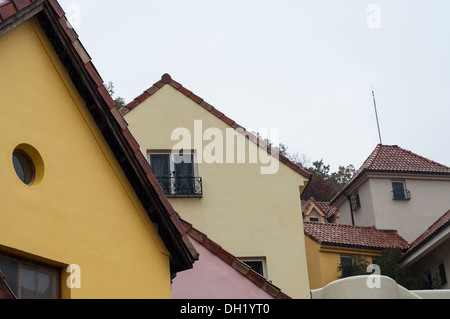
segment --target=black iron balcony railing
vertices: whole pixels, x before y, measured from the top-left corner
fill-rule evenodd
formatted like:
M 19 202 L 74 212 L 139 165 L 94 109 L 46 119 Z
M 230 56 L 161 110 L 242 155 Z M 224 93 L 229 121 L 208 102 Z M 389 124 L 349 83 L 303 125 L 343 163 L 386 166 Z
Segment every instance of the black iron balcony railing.
M 394 190 L 392 191 L 393 195 L 393 200 L 402 200 L 407 201 L 411 199 L 411 194 L 409 190 L 407 189 L 400 189 L 398 190 Z
M 202 177 L 180 176 L 173 177 L 165 176 L 161 177 L 156 177 L 160 184 L 164 192 L 167 197 L 194 197 L 199 198 L 203 196 Z

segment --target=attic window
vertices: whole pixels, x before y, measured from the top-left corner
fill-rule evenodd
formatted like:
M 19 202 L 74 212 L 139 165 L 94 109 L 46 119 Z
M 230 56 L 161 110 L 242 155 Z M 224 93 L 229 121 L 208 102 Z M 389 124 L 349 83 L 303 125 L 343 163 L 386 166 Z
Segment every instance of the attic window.
M 266 278 L 267 278 L 267 275 L 266 262 L 265 258 L 239 258 L 240 260 L 249 266 L 253 270 L 258 273 L 262 276 Z
M 44 164 L 42 159 L 39 153 L 35 148 L 30 145 L 26 144 L 19 144 L 14 150 L 12 156 L 12 161 L 15 172 L 19 179 L 26 185 L 30 186 L 37 185 L 42 181 L 44 173 Z

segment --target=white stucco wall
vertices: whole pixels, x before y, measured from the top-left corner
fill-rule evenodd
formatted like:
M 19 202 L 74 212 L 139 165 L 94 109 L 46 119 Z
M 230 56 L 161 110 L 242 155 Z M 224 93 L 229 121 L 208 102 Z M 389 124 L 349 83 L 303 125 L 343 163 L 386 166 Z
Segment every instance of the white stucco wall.
M 450 209 L 450 180 L 425 179 L 413 178 L 410 176 L 386 176 L 382 178 L 378 177 L 370 178 L 357 188 L 360 196 L 361 208 L 354 215 L 355 224 L 362 226 L 374 226 L 380 229 L 390 229 L 397 230 L 402 237 L 410 243 L 414 240 L 447 211 Z M 405 181 L 407 189 L 409 189 L 411 194 L 411 199 L 407 201 L 392 200 L 392 181 L 400 180 Z M 352 224 L 349 204 L 347 200 L 338 206 L 341 214 L 341 222 L 344 224 Z

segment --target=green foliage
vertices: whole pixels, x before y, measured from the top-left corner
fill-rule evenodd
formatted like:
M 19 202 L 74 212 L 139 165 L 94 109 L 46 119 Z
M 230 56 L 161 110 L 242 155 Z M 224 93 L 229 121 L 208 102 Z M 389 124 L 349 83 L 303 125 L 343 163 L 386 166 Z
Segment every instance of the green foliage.
M 114 99 L 114 100 L 116 103 L 116 108 L 120 109 L 121 108 L 126 106 L 126 103 L 124 98 L 119 96 Z M 114 84 L 110 81 L 108 84 L 104 84 L 104 86 L 110 95 L 110 96 L 114 98 L 115 92 L 114 88 Z
M 363 275 L 367 275 L 367 268 L 370 264 L 366 257 L 360 255 L 356 255 L 351 259 L 353 260 L 349 260 L 341 261 L 336 269 L 341 272 L 341 277 L 339 278 L 344 278 L 354 276 Z
M 340 166 L 337 172 L 330 173 L 330 165 L 326 165 L 322 160 L 313 162 L 312 166 L 307 168 L 312 175 L 312 179 L 309 183 L 305 191 L 302 195 L 302 200 L 307 200 L 312 197 L 317 201 L 328 202 L 337 194 L 339 190 L 347 184 L 355 173 L 355 168 L 351 164 L 346 167 Z
M 402 252 L 400 249 L 393 248 L 383 249 L 381 256 L 377 258 L 376 263 L 380 268 L 381 275 L 389 277 L 396 281 L 400 285 L 409 290 L 418 290 L 426 287 L 426 282 L 422 276 L 412 276 L 407 269 L 400 264 L 400 259 Z M 365 257 L 360 255 L 353 256 L 353 262 L 347 262 L 347 261 L 339 263 L 337 270 L 342 272 L 341 278 L 360 275 L 368 275 L 367 270 L 369 263 Z
M 381 275 L 389 277 L 396 281 L 398 284 L 410 290 L 421 289 L 424 287 L 425 282 L 422 276 L 415 276 L 411 275 L 407 269 L 400 264 L 400 259 L 402 253 L 400 249 L 393 248 L 383 249 L 381 257 L 377 258 L 377 263 L 381 270 Z

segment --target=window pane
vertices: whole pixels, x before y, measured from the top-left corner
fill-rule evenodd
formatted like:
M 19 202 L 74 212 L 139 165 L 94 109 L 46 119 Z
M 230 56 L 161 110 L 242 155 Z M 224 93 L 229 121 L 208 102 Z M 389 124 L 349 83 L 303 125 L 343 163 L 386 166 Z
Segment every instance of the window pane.
M 184 176 L 193 177 L 194 173 L 193 175 L 193 154 L 184 154 L 182 155 L 174 155 L 175 170 L 176 176 Z
M 20 267 L 20 298 L 23 299 L 35 299 L 36 297 L 36 281 L 37 277 L 35 271 Z
M 170 158 L 168 154 L 167 155 L 163 154 L 153 154 L 155 155 L 150 155 L 150 162 L 153 172 L 156 177 L 166 177 L 170 176 Z
M 0 269 L 3 273 L 5 276 L 5 280 L 8 285 L 17 297 L 18 295 L 18 263 L 15 261 L 11 259 L 6 257 L 0 256 Z
M 253 270 L 263 276 L 264 276 L 263 264 L 262 261 L 244 261 L 244 263 L 251 267 Z
M 193 158 L 193 154 L 184 154 L 182 155 L 174 155 L 175 175 L 175 193 L 178 195 L 191 195 L 195 194 L 195 180 L 193 179 L 194 175 L 194 171 L 193 167 L 194 163 Z
M 53 283 L 52 277 L 50 274 L 46 273 L 38 272 L 38 298 L 41 299 L 50 299 L 54 298 Z
M 440 264 L 439 267 L 439 273 L 440 281 L 441 285 L 443 285 L 447 283 L 446 272 L 445 273 L 445 268 L 444 264 Z
M 21 151 L 17 150 L 13 152 L 13 165 L 17 175 L 24 184 L 30 185 L 33 183 L 34 177 L 34 166 L 31 160 L 28 155 Z
M 405 192 L 404 182 L 392 182 L 393 191 L 394 197 L 394 199 L 406 199 Z

